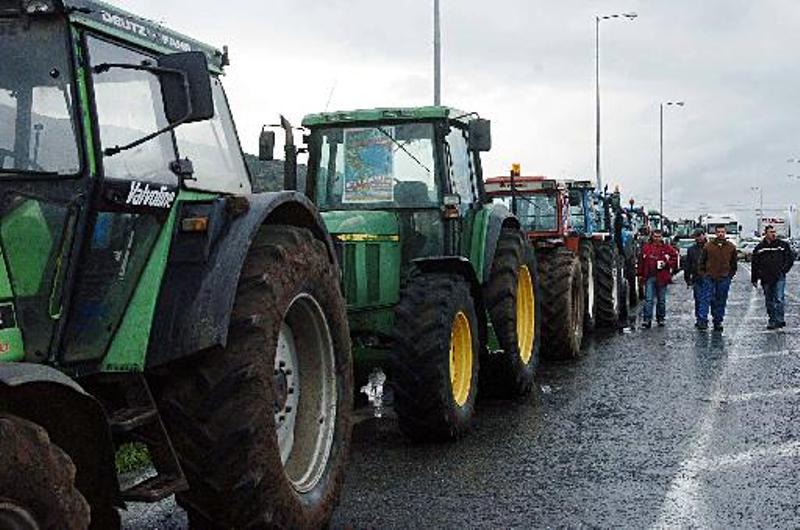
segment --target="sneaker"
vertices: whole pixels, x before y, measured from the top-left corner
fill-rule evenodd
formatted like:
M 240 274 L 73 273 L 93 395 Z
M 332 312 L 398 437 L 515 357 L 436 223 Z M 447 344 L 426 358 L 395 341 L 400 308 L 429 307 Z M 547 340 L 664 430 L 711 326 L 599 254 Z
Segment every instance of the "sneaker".
M 769 323 L 766 328 L 768 330 L 774 330 L 779 328 L 780 326 L 779 324 L 771 323 Z
M 786 326 L 786 322 L 781 322 L 777 324 L 777 328 L 785 328 Z
M 657 323 L 658 327 L 665 327 L 665 321 L 663 320 L 659 320 Z
M 699 330 L 700 330 L 704 331 L 708 329 L 708 323 L 706 322 L 697 322 L 695 325 L 695 327 Z
M 713 326 L 714 331 L 719 332 L 725 331 L 724 330 L 724 328 L 722 324 L 714 324 L 714 328 Z
M 652 325 L 653 324 L 649 321 L 644 321 L 641 326 L 643 330 L 644 329 L 650 329 Z

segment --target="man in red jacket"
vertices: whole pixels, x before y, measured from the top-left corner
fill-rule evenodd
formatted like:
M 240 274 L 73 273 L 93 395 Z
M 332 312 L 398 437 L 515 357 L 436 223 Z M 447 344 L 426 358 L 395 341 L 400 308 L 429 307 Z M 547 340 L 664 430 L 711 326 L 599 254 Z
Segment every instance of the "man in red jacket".
M 651 241 L 643 246 L 642 253 L 638 266 L 638 278 L 644 284 L 645 296 L 642 312 L 643 321 L 642 326 L 645 330 L 652 326 L 653 305 L 657 298 L 656 318 L 659 326 L 664 326 L 666 315 L 666 303 L 667 287 L 672 281 L 672 275 L 678 266 L 678 254 L 675 248 L 663 241 L 663 234 L 661 230 L 654 230 Z

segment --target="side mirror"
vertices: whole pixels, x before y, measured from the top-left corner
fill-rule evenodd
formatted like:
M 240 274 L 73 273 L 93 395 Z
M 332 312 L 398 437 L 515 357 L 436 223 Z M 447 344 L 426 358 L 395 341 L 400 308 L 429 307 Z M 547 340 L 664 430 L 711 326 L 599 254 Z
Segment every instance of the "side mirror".
M 276 140 L 275 132 L 264 128 L 261 132 L 259 138 L 259 159 L 263 161 L 274 161 L 274 152 Z
M 469 148 L 474 151 L 481 152 L 487 152 L 491 150 L 492 143 L 491 138 L 491 121 L 483 119 L 474 119 L 469 124 Z
M 214 107 L 210 77 L 206 55 L 202 52 L 181 52 L 161 56 L 158 60 L 158 67 L 165 70 L 159 76 L 166 117 L 170 124 L 181 123 L 189 123 L 208 120 L 214 116 Z

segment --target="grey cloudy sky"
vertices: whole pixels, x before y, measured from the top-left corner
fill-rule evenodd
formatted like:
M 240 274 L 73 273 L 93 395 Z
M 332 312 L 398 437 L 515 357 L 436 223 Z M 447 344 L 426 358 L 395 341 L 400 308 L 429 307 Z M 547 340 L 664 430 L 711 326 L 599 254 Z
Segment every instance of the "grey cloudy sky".
M 493 119 L 494 149 L 485 159 L 487 174 L 505 173 L 512 162 L 521 162 L 525 173 L 570 178 L 594 178 L 594 15 L 635 11 L 640 17 L 634 21 L 609 20 L 601 25 L 601 73 L 603 108 L 603 180 L 622 187 L 624 194 L 658 207 L 658 105 L 660 101 L 686 100 L 685 108 L 670 108 L 665 115 L 665 198 L 667 215 L 735 210 L 750 227 L 758 199 L 750 186 L 764 186 L 765 204 L 777 212 L 798 200 L 800 181 L 787 178 L 788 173 L 800 174 L 800 164 L 788 165 L 787 158 L 800 157 L 798 38 L 800 3 L 796 0 L 493 0 L 443 0 L 444 103 Z M 246 0 L 210 1 L 116 0 L 118 5 L 217 46 L 230 45 L 232 60 L 225 83 L 246 151 L 254 152 L 261 123 L 274 122 L 281 111 L 297 123 L 306 113 L 324 110 L 333 89 L 329 110 L 385 106 L 413 106 L 431 103 L 431 0 Z

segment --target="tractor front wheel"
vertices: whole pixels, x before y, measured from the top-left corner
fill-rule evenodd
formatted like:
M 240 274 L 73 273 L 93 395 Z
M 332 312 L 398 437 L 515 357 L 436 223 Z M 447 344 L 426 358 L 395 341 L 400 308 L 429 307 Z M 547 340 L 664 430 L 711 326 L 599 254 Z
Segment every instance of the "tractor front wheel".
M 395 392 L 395 408 L 401 430 L 411 439 L 419 441 L 440 441 L 457 439 L 470 428 L 478 386 L 479 342 L 478 322 L 469 283 L 460 276 L 436 273 L 413 276 L 403 289 L 395 313 L 396 333 L 395 344 L 390 356 L 390 375 Z
M 583 276 L 579 258 L 565 247 L 558 247 L 537 253 L 541 283 L 543 326 L 543 356 L 552 359 L 573 359 L 580 355 L 583 337 L 585 311 L 584 307 L 585 295 L 583 287 Z
M 493 329 L 501 350 L 497 352 L 486 352 L 481 359 L 481 384 L 493 397 L 512 398 L 525 395 L 530 392 L 539 358 L 541 321 L 539 317 L 538 278 L 534 251 L 525 242 L 523 234 L 514 229 L 504 229 L 501 233 L 485 292 L 485 298 Z
M 167 369 L 155 385 L 163 417 L 191 487 L 178 495 L 178 502 L 188 510 L 191 528 L 321 528 L 328 523 L 340 493 L 350 443 L 353 390 L 351 350 L 344 302 L 339 287 L 338 268 L 331 264 L 326 247 L 307 230 L 289 226 L 263 226 L 252 245 L 241 272 L 226 348 L 216 348 Z
M 90 506 L 75 486 L 76 468 L 68 455 L 50 440 L 46 431 L 38 425 L 12 415 L 0 415 L 0 530 L 86 530 L 90 521 Z

